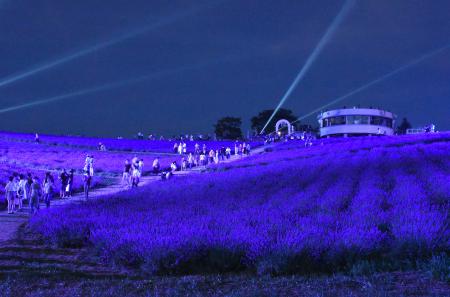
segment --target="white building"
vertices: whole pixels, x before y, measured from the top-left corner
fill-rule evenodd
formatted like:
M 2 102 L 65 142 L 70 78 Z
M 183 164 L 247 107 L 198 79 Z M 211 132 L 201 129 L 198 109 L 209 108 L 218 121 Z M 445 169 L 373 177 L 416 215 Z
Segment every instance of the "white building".
M 318 119 L 320 127 L 320 136 L 340 136 L 363 135 L 393 135 L 396 115 L 390 112 L 384 110 L 368 108 L 358 108 L 346 108 L 327 111 L 318 115 Z

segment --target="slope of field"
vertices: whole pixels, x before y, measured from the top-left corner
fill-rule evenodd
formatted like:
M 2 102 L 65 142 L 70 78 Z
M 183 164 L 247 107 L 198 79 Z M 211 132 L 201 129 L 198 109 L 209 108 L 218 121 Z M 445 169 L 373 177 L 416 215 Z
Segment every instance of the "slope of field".
M 42 213 L 31 220 L 31 227 L 51 242 L 63 246 L 83 243 L 91 247 L 103 261 L 135 267 L 149 274 L 179 274 L 205 272 L 254 271 L 263 274 L 330 272 L 353 269 L 362 263 L 370 263 L 382 270 L 395 269 L 414 266 L 418 261 L 449 250 L 450 244 L 449 220 L 450 180 L 450 133 L 399 137 L 374 137 L 318 141 L 311 147 L 305 148 L 302 143 L 287 143 L 270 148 L 267 153 L 230 164 L 224 164 L 214 168 L 213 172 L 173 180 L 139 189 L 130 194 L 121 194 L 89 202 L 82 207 L 72 206 Z
M 70 136 L 40 135 L 40 141 L 44 144 L 54 146 L 61 146 L 90 149 L 96 149 L 99 143 L 103 143 L 108 150 L 116 151 L 135 152 L 144 152 L 164 154 L 172 154 L 174 144 L 181 142 L 176 140 L 148 140 L 126 139 L 98 138 L 88 137 Z M 193 152 L 195 143 L 197 143 L 201 146 L 206 145 L 208 149 L 212 149 L 216 150 L 222 147 L 234 147 L 234 141 L 186 141 L 188 152 Z M 0 132 L 0 140 L 34 143 L 34 134 L 4 132 Z M 251 142 L 252 147 L 262 146 L 262 142 Z

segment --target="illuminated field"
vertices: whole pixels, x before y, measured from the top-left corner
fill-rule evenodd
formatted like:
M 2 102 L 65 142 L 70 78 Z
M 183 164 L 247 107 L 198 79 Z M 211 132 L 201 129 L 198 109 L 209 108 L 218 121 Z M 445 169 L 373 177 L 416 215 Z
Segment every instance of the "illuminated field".
M 93 247 L 99 257 L 110 263 L 122 264 L 152 274 L 239 271 L 255 271 L 262 274 L 333 272 L 351 269 L 366 260 L 379 269 L 400 269 L 405 265 L 411 265 L 449 248 L 448 220 L 450 184 L 448 178 L 450 171 L 450 133 L 439 134 L 417 136 L 318 140 L 311 148 L 306 148 L 300 143 L 292 142 L 268 148 L 269 152 L 229 164 L 219 165 L 209 173 L 182 177 L 163 183 L 155 183 L 131 193 L 124 193 L 78 206 L 68 206 L 64 209 L 51 210 L 33 218 L 30 226 L 51 242 L 64 247 L 82 243 Z

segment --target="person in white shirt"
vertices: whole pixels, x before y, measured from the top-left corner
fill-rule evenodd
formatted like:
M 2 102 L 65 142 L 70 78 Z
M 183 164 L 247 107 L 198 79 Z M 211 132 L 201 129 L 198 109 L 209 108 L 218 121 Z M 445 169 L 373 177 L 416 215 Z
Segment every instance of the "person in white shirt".
M 8 182 L 5 187 L 5 194 L 7 202 L 7 208 L 8 214 L 13 214 L 14 212 L 14 201 L 16 193 L 17 193 L 15 188 L 14 181 L 13 183 L 14 177 L 12 176 L 10 176 L 8 180 Z
M 140 159 L 138 163 L 139 178 L 140 177 L 141 177 L 143 173 L 144 164 L 143 159 Z
M 231 156 L 231 149 L 232 148 L 228 147 L 226 149 L 226 157 L 228 160 Z
M 21 210 L 22 208 L 23 199 L 27 199 L 27 180 L 23 174 L 20 174 L 19 176 L 19 180 L 17 193 L 18 201 L 18 209 Z
M 157 158 L 155 159 L 154 160 L 152 165 L 153 169 L 153 173 L 155 174 L 158 174 L 160 170 L 160 166 L 159 159 Z
M 171 171 L 174 172 L 178 169 L 178 167 L 176 163 L 176 161 L 174 161 L 173 163 L 172 161 L 170 168 L 171 166 Z

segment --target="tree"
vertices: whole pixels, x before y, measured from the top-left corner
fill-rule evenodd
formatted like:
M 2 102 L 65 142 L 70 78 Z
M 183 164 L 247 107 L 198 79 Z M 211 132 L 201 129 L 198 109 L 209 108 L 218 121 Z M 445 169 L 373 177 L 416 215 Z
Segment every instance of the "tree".
M 214 127 L 215 127 L 215 132 L 216 136 L 220 139 L 238 139 L 242 138 L 242 134 L 241 127 L 242 122 L 240 118 L 234 117 L 224 117 L 220 119 L 219 119 Z
M 401 123 L 398 127 L 397 130 L 399 134 L 406 134 L 406 130 L 412 128 L 412 127 L 408 120 L 406 119 L 408 118 L 403 118 L 402 122 Z
M 275 125 L 277 121 L 281 119 L 285 119 L 292 122 L 298 119 L 291 110 L 287 109 L 280 108 L 278 111 L 269 123 L 267 127 L 265 132 L 271 132 L 275 130 Z M 261 111 L 258 115 L 251 118 L 251 125 L 252 129 L 258 131 L 259 134 L 274 111 L 273 109 L 271 110 L 267 110 Z

